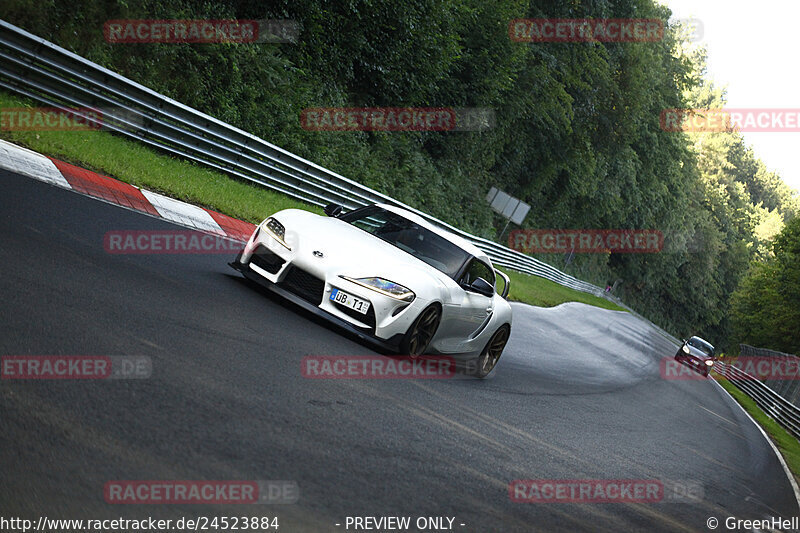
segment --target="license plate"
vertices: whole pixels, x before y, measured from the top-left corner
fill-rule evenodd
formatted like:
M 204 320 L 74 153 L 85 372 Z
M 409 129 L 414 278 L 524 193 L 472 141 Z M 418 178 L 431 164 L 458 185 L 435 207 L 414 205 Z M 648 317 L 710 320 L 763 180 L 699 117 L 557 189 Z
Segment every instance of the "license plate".
M 333 289 L 331 294 L 330 299 L 344 306 L 352 309 L 362 314 L 366 314 L 368 311 L 370 306 L 370 302 L 356 297 L 338 289 Z

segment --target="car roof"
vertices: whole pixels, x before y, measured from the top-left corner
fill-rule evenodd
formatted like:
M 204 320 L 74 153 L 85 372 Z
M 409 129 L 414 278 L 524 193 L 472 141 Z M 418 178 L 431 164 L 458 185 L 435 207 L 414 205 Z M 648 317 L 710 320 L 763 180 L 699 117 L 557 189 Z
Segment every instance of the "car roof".
M 433 224 L 432 224 L 420 216 L 410 211 L 401 208 L 386 204 L 376 203 L 375 205 L 382 208 L 404 217 L 414 222 L 438 235 L 452 243 L 471 255 L 493 266 L 487 254 L 471 243 L 463 238 Z

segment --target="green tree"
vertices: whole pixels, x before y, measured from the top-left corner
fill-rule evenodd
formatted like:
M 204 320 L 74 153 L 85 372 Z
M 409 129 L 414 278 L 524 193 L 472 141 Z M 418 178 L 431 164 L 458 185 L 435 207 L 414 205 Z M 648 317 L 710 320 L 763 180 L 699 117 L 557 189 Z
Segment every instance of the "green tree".
M 789 222 L 775 239 L 773 247 L 774 257 L 764 262 L 754 262 L 750 271 L 732 297 L 732 319 L 736 341 L 753 345 L 791 353 L 800 354 L 800 275 L 800 218 L 795 218 Z

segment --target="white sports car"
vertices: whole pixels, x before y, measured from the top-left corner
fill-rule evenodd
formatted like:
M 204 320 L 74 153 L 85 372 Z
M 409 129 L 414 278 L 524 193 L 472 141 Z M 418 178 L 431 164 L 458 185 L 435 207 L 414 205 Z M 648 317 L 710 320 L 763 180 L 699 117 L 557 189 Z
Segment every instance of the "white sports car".
M 507 276 L 495 270 L 486 254 L 463 239 L 434 226 L 415 214 L 393 206 L 376 204 L 342 214 L 342 207 L 332 204 L 325 208 L 326 217 L 295 209 L 279 211 L 262 222 L 255 230 L 244 249 L 230 265 L 245 275 L 295 303 L 393 351 L 414 356 L 430 353 L 465 356 L 474 375 L 485 378 L 494 368 L 509 338 L 513 312 L 506 298 L 510 285 Z M 501 294 L 495 289 L 498 275 L 504 282 Z

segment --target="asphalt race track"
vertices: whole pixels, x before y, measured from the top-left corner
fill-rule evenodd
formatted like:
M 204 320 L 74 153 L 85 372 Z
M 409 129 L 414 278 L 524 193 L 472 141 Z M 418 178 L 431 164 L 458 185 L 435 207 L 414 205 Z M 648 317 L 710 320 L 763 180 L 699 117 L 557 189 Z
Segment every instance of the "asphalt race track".
M 347 516 L 454 517 L 454 531 L 707 530 L 706 519 L 788 517 L 800 514 L 792 488 L 774 452 L 754 424 L 713 381 L 662 379 L 658 361 L 675 353 L 676 347 L 634 316 L 571 303 L 549 310 L 515 304 L 512 338 L 494 375 L 489 380 L 315 380 L 301 376 L 301 358 L 310 355 L 368 355 L 372 349 L 252 286 L 227 266 L 228 255 L 114 255 L 104 252 L 103 237 L 108 230 L 175 230 L 175 225 L 0 170 L 0 329 L 0 355 L 140 355 L 152 359 L 152 377 L 138 380 L 3 380 L 0 384 L 0 513 L 4 516 L 64 518 L 278 516 L 281 531 L 344 531 Z M 300 488 L 299 502 L 288 505 L 113 505 L 105 502 L 102 488 L 109 480 L 293 480 Z M 509 496 L 509 482 L 519 479 L 633 479 L 696 482 L 702 486 L 702 498 L 690 502 L 620 503 L 514 503 Z

